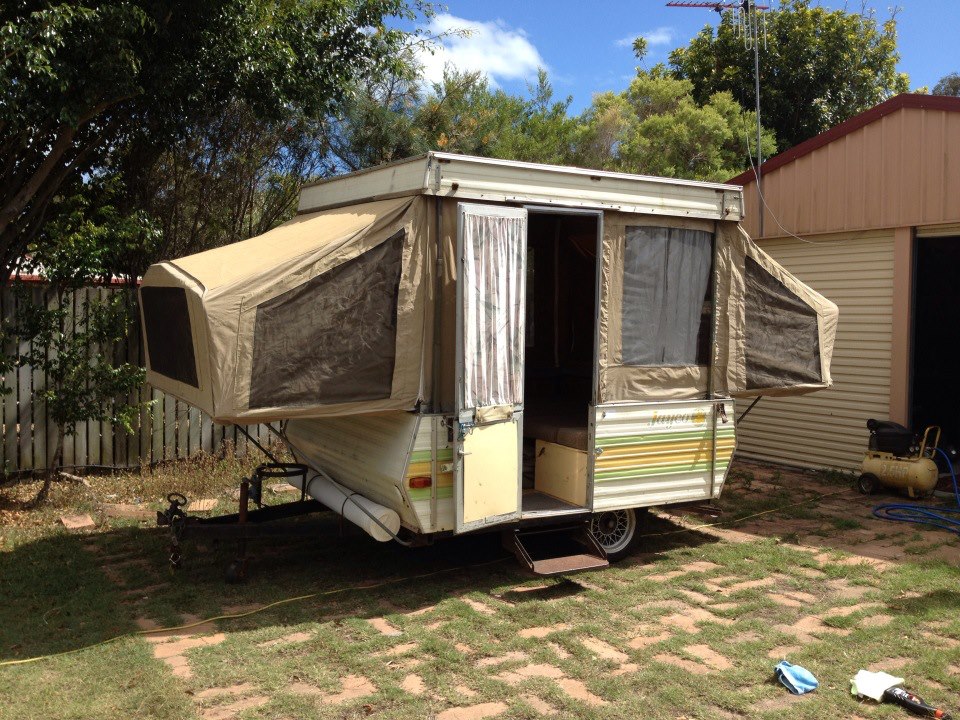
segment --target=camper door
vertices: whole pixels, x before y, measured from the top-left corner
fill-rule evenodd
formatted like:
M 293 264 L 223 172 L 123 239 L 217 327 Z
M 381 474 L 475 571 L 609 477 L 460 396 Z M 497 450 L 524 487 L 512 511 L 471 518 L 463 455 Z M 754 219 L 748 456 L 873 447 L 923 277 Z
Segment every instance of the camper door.
M 525 294 L 525 270 L 527 211 L 522 209 L 459 203 L 457 237 L 457 373 L 454 486 L 457 533 L 518 519 L 521 511 L 521 475 Z

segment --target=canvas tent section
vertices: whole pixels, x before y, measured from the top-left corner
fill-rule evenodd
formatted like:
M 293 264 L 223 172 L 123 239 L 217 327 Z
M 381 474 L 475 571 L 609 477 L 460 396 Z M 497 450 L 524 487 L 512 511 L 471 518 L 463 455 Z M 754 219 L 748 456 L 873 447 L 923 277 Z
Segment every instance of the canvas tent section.
M 148 366 L 148 381 L 207 412 L 218 422 L 244 422 L 413 409 L 422 395 L 426 320 L 429 316 L 429 235 L 422 197 L 405 197 L 304 214 L 262 236 L 151 267 L 143 279 L 141 297 Z
M 578 260 L 593 269 L 584 276 L 597 277 L 596 289 L 570 301 L 588 319 L 577 326 L 587 368 L 574 368 L 584 379 L 588 404 L 667 401 L 765 394 L 798 394 L 829 386 L 837 307 L 792 276 L 757 247 L 740 228 L 740 196 L 735 187 L 435 154 L 333 180 L 320 185 L 338 207 L 309 206 L 293 220 L 256 238 L 150 267 L 140 292 L 149 382 L 226 423 L 266 422 L 291 418 L 320 418 L 389 411 L 453 412 L 459 387 L 456 366 L 459 269 L 458 226 L 462 206 L 474 208 L 468 235 L 478 237 L 475 285 L 514 288 L 509 306 L 518 319 L 531 299 L 523 295 L 520 273 L 543 228 L 543 214 L 571 212 L 575 190 L 584 197 L 574 212 L 590 217 Z M 503 385 L 489 403 L 518 402 L 526 338 L 520 333 L 504 344 L 520 360 L 489 356 Z M 540 230 L 501 218 L 503 209 L 540 218 Z M 497 244 L 516 250 L 508 273 Z
M 600 311 L 599 398 L 601 403 L 682 400 L 728 395 L 739 396 L 804 393 L 831 386 L 830 365 L 838 315 L 837 306 L 796 279 L 755 244 L 735 222 L 656 217 L 651 215 L 606 212 L 605 217 Z M 715 308 L 712 284 L 717 283 Z

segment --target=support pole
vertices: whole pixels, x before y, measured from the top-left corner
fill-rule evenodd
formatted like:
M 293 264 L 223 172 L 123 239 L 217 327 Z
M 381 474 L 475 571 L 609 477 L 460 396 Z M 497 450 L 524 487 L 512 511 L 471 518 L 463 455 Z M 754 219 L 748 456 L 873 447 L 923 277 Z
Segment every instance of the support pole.
M 764 206 L 762 192 L 761 167 L 763 161 L 761 144 L 762 136 L 762 131 L 760 111 L 760 87 L 759 64 L 759 15 L 755 0 L 748 0 L 753 16 L 752 20 L 754 55 L 755 87 L 755 97 L 757 128 L 757 162 L 755 170 L 758 196 L 759 228 L 759 237 L 764 237 Z

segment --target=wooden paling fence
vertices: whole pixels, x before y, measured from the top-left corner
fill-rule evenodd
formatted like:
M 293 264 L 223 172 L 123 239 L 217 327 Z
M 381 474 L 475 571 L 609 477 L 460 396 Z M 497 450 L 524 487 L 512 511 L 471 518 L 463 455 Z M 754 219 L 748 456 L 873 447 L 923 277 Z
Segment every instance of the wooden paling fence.
M 215 453 L 228 444 L 241 454 L 254 446 L 235 426 L 215 424 L 210 417 L 191 406 L 144 383 L 127 401 L 141 406 L 133 434 L 104 422 L 89 422 L 78 425 L 75 434 L 65 437 L 63 467 L 135 467 L 191 457 L 199 453 Z M 23 367 L 5 375 L 5 385 L 12 391 L 2 397 L 3 442 L 0 446 L 0 471 L 5 474 L 43 469 L 49 466 L 56 449 L 57 427 L 48 417 L 42 393 L 47 384 L 43 369 Z M 70 299 L 74 319 L 82 314 L 85 301 L 105 298 L 111 293 L 131 293 L 127 286 L 87 287 L 74 293 Z M 124 347 L 116 349 L 120 358 L 142 366 L 144 362 L 140 329 L 135 327 Z M 0 289 L 0 317 L 7 323 L 16 315 L 18 299 L 11 287 Z M 275 434 L 266 425 L 254 425 L 244 428 L 252 437 L 265 446 L 277 440 Z M 39 282 L 25 283 L 34 304 L 47 302 L 47 286 Z M 21 346 L 20 353 L 27 351 L 26 346 Z

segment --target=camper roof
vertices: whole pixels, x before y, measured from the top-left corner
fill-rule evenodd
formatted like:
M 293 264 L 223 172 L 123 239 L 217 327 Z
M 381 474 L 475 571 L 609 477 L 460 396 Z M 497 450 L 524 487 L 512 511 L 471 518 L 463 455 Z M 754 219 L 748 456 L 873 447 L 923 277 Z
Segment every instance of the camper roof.
M 430 152 L 423 155 L 309 184 L 301 191 L 298 212 L 304 213 L 386 198 L 424 194 L 472 200 L 598 208 L 696 218 L 740 221 L 743 216 L 742 190 L 739 186 L 655 177 L 436 152 Z

